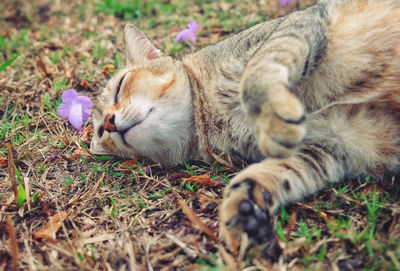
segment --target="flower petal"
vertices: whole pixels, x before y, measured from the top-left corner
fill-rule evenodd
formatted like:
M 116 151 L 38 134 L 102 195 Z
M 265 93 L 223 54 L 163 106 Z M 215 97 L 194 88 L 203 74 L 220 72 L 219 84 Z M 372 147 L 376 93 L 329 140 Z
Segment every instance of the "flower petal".
M 290 3 L 292 0 L 280 0 L 280 5 L 283 6 L 284 6 Z
M 78 96 L 77 98 L 77 102 L 81 104 L 85 108 L 90 108 L 94 105 L 93 104 L 89 97 L 83 96 Z
M 188 37 L 189 33 L 190 33 L 188 29 L 183 29 L 185 30 L 180 31 L 176 37 L 175 39 L 177 43 L 181 42 L 187 39 L 188 39 Z
M 196 38 L 195 33 L 191 33 L 189 37 L 189 38 L 194 44 L 196 42 Z
M 72 103 L 71 106 L 69 114 L 69 121 L 73 127 L 79 131 L 81 131 L 83 122 L 83 118 L 82 105 L 78 103 Z
M 194 21 L 192 21 L 192 22 L 188 24 L 188 29 L 193 33 L 195 33 L 196 32 L 198 28 L 198 24 Z
M 64 91 L 62 95 L 62 101 L 65 103 L 72 102 L 76 100 L 78 96 L 78 94 L 75 89 L 71 89 Z
M 60 104 L 57 110 L 57 113 L 63 118 L 68 118 L 70 109 L 70 104 Z
M 83 109 L 82 112 L 82 121 L 84 122 L 88 120 L 91 115 L 91 111 L 89 111 L 91 110 L 87 111 Z

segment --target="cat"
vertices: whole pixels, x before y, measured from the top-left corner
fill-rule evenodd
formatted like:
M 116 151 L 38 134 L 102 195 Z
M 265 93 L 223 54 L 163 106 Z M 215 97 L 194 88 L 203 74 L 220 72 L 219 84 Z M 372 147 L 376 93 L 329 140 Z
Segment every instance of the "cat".
M 284 17 L 261 23 L 177 60 L 164 56 L 151 43 L 145 35 L 132 25 L 125 25 L 125 35 L 128 64 L 112 77 L 100 96 L 93 116 L 94 134 L 90 147 L 93 153 L 107 153 L 127 158 L 146 157 L 169 167 L 190 159 L 200 159 L 212 163 L 218 153 L 234 153 L 253 164 L 238 173 L 225 189 L 220 209 L 220 224 L 221 236 L 228 246 L 235 247 L 243 236 L 247 235 L 249 244 L 256 245 L 268 242 L 273 236 L 272 215 L 279 205 L 302 199 L 331 183 L 335 183 L 349 177 L 356 177 L 368 174 L 377 179 L 388 173 L 393 174 L 400 170 L 400 2 L 393 0 L 322 0 L 302 11 L 294 12 Z

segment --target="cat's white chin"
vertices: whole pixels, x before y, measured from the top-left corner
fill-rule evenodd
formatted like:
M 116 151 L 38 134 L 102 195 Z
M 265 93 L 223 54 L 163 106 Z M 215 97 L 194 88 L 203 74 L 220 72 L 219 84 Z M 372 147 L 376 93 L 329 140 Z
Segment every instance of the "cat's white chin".
M 123 141 L 122 144 L 126 145 L 126 148 L 130 148 L 132 152 L 137 156 L 148 158 L 165 166 L 173 166 L 181 163 L 188 158 L 185 154 L 189 143 L 189 138 L 188 131 L 183 127 L 167 125 L 169 123 L 158 123 L 157 128 L 158 131 L 162 131 L 164 132 L 154 133 L 154 127 L 147 123 L 142 123 L 141 125 L 132 129 L 125 133 L 123 138 L 115 139 L 116 140 Z

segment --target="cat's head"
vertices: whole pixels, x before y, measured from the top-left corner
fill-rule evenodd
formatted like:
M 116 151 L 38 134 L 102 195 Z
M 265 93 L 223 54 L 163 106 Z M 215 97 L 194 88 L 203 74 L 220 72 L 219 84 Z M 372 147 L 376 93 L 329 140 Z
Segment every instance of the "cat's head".
M 144 34 L 132 25 L 126 25 L 125 30 L 125 37 L 127 57 L 127 65 L 116 73 L 108 82 L 99 98 L 93 114 L 94 133 L 91 144 L 91 152 L 97 154 L 111 154 L 127 158 L 146 157 L 166 165 L 176 164 L 187 158 L 184 154 L 192 137 L 193 113 L 189 80 L 181 62 L 173 60 L 169 57 L 163 57 L 160 52 L 150 42 Z

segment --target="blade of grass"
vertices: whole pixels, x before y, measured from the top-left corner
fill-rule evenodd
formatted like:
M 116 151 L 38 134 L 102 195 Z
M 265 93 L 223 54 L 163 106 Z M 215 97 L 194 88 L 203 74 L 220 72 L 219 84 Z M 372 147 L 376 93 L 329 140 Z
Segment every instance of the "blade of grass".
M 14 56 L 5 62 L 0 65 L 0 72 L 3 71 L 15 61 L 20 55 L 21 54 L 18 54 Z

